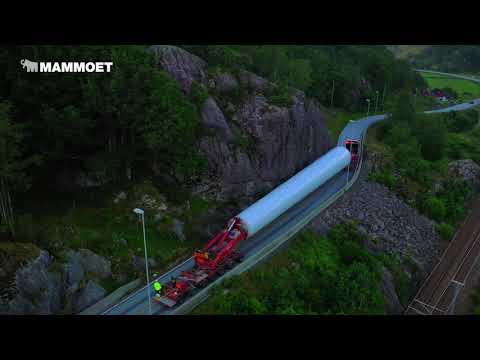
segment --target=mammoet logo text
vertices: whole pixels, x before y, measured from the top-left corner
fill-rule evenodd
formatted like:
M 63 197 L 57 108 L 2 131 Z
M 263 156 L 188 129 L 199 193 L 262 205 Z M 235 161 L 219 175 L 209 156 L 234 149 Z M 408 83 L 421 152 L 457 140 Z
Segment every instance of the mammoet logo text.
M 33 62 L 24 58 L 20 62 L 23 68 L 27 70 L 27 72 L 110 72 L 114 62 Z

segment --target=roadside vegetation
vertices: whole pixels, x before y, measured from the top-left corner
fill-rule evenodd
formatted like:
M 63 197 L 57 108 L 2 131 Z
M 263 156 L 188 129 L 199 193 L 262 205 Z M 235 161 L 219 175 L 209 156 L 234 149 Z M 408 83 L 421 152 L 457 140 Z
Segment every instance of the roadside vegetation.
M 472 304 L 472 313 L 475 315 L 480 315 L 480 286 L 477 286 L 474 290 L 471 296 Z
M 416 114 L 413 107 L 411 94 L 406 93 L 399 96 L 391 119 L 375 126 L 369 131 L 368 148 L 379 156 L 376 167 L 370 175 L 371 179 L 385 185 L 400 195 L 409 203 L 414 206 L 422 213 L 439 223 L 438 231 L 444 239 L 449 239 L 453 235 L 454 229 L 463 219 L 466 212 L 465 205 L 474 190 L 464 181 L 453 179 L 448 170 L 448 163 L 454 160 L 471 159 L 480 164 L 480 145 L 477 141 L 480 129 L 478 126 L 479 114 L 478 110 L 471 110 L 438 114 Z
M 334 227 L 326 236 L 319 236 L 308 230 L 292 239 L 288 251 L 284 251 L 276 255 L 268 262 L 251 271 L 227 280 L 213 290 L 207 302 L 199 306 L 193 314 L 261 314 L 304 315 L 327 314 L 385 314 L 385 304 L 381 289 L 382 269 L 387 263 L 394 264 L 396 260 L 371 254 L 365 247 L 367 238 L 357 231 L 354 224 L 345 224 Z
M 149 258 L 153 260 L 152 271 L 162 271 L 167 269 L 174 263 L 191 254 L 194 248 L 198 247 L 203 239 L 201 217 L 212 204 L 198 197 L 193 196 L 188 193 L 176 193 L 175 197 L 165 197 L 149 180 L 144 182 L 130 187 L 109 189 L 87 189 L 76 193 L 36 194 L 35 201 L 37 205 L 19 213 L 17 221 L 18 227 L 16 236 L 17 242 L 37 244 L 58 259 L 62 259 L 67 250 L 89 249 L 111 261 L 113 273 L 125 275 L 127 280 L 132 280 L 136 276 L 144 274 L 132 265 L 132 257 L 143 259 L 144 251 L 142 224 L 139 218 L 131 211 L 135 203 L 146 210 L 145 223 Z M 182 222 L 183 240 L 175 231 L 174 221 Z M 119 191 L 129 194 L 116 204 L 113 200 Z M 21 198 L 18 205 L 26 209 L 24 202 L 33 200 Z M 166 209 L 159 212 L 155 207 Z M 141 199 L 147 197 L 147 202 Z

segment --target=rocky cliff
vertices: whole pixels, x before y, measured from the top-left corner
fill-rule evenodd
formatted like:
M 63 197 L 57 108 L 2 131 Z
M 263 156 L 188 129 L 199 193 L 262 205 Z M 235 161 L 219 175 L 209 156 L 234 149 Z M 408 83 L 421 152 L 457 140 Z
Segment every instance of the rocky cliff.
M 219 200 L 242 200 L 249 201 L 268 191 L 325 153 L 332 145 L 325 124 L 325 118 L 318 103 L 309 99 L 300 91 L 292 91 L 291 106 L 276 106 L 268 99 L 268 90 L 276 85 L 250 72 L 241 70 L 234 73 L 216 71 L 213 75 L 206 62 L 178 47 L 157 45 L 151 48 L 158 60 L 158 65 L 173 76 L 178 82 L 183 91 L 188 94 L 194 81 L 208 89 L 209 96 L 202 106 L 201 115 L 201 126 L 204 131 L 199 141 L 200 150 L 207 159 L 209 172 L 195 188 L 195 192 L 212 194 Z
M 0 251 L 0 256 L 7 253 L 11 255 L 9 260 L 2 259 L 1 263 L 3 268 L 0 278 L 0 314 L 29 314 L 44 315 L 77 313 L 100 300 L 106 295 L 106 290 L 97 283 L 101 280 L 109 279 L 112 275 L 110 262 L 89 250 L 83 249 L 76 251 L 69 250 L 62 261 L 56 261 L 47 251 L 38 249 L 34 244 L 25 244 L 7 243 Z M 21 259 L 13 260 L 13 253 L 16 257 L 21 254 Z M 26 251 L 28 249 L 29 256 L 22 256 Z M 5 249 L 7 245 L 10 249 Z

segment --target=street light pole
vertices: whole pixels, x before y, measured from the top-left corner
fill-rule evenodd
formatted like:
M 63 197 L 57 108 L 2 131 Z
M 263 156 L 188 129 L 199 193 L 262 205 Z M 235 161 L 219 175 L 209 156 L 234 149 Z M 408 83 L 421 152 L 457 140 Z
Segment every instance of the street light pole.
M 333 106 L 333 101 L 334 95 L 335 83 L 333 79 L 332 89 L 331 102 L 330 108 L 331 107 Z
M 382 111 L 386 110 L 385 109 L 385 98 L 387 83 L 385 82 L 382 98 Z
M 145 224 L 144 217 L 144 210 L 137 208 L 136 207 L 133 211 L 142 218 L 143 235 L 144 241 L 145 262 L 146 274 L 147 284 L 146 289 L 147 287 L 147 299 L 149 311 L 149 315 L 152 315 L 151 303 L 150 284 L 149 275 L 148 262 L 148 258 L 146 240 Z

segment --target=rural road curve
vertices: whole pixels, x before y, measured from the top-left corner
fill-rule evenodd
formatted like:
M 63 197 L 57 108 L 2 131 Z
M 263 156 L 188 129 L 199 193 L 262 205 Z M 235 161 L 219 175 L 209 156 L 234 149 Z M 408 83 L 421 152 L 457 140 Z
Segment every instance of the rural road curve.
M 347 178 L 347 172 L 340 172 L 301 202 L 289 210 L 260 232 L 240 245 L 239 249 L 244 253 L 244 262 L 273 243 L 277 239 L 287 233 L 303 225 L 305 218 L 308 218 L 327 202 L 331 198 L 345 189 Z M 113 306 L 102 312 L 101 315 L 139 315 L 148 314 L 148 305 L 145 286 Z M 367 129 L 373 124 L 386 118 L 387 114 L 374 115 L 359 119 L 355 121 L 350 121 L 339 136 L 338 145 L 343 145 L 345 138 L 361 140 Z M 194 261 L 193 256 L 156 279 L 162 283 L 166 283 L 174 276 L 178 277 L 181 272 L 192 267 Z M 480 98 L 469 103 L 459 104 L 448 108 L 430 111 L 425 113 L 436 113 L 465 110 L 480 105 Z M 168 315 L 175 314 L 178 307 L 170 309 L 153 301 L 152 308 L 152 315 Z M 198 294 L 194 292 L 185 302 L 193 301 Z M 222 281 L 228 273 L 219 278 L 214 283 Z M 349 181 L 355 176 L 350 174 Z M 207 294 L 202 296 L 206 298 Z

